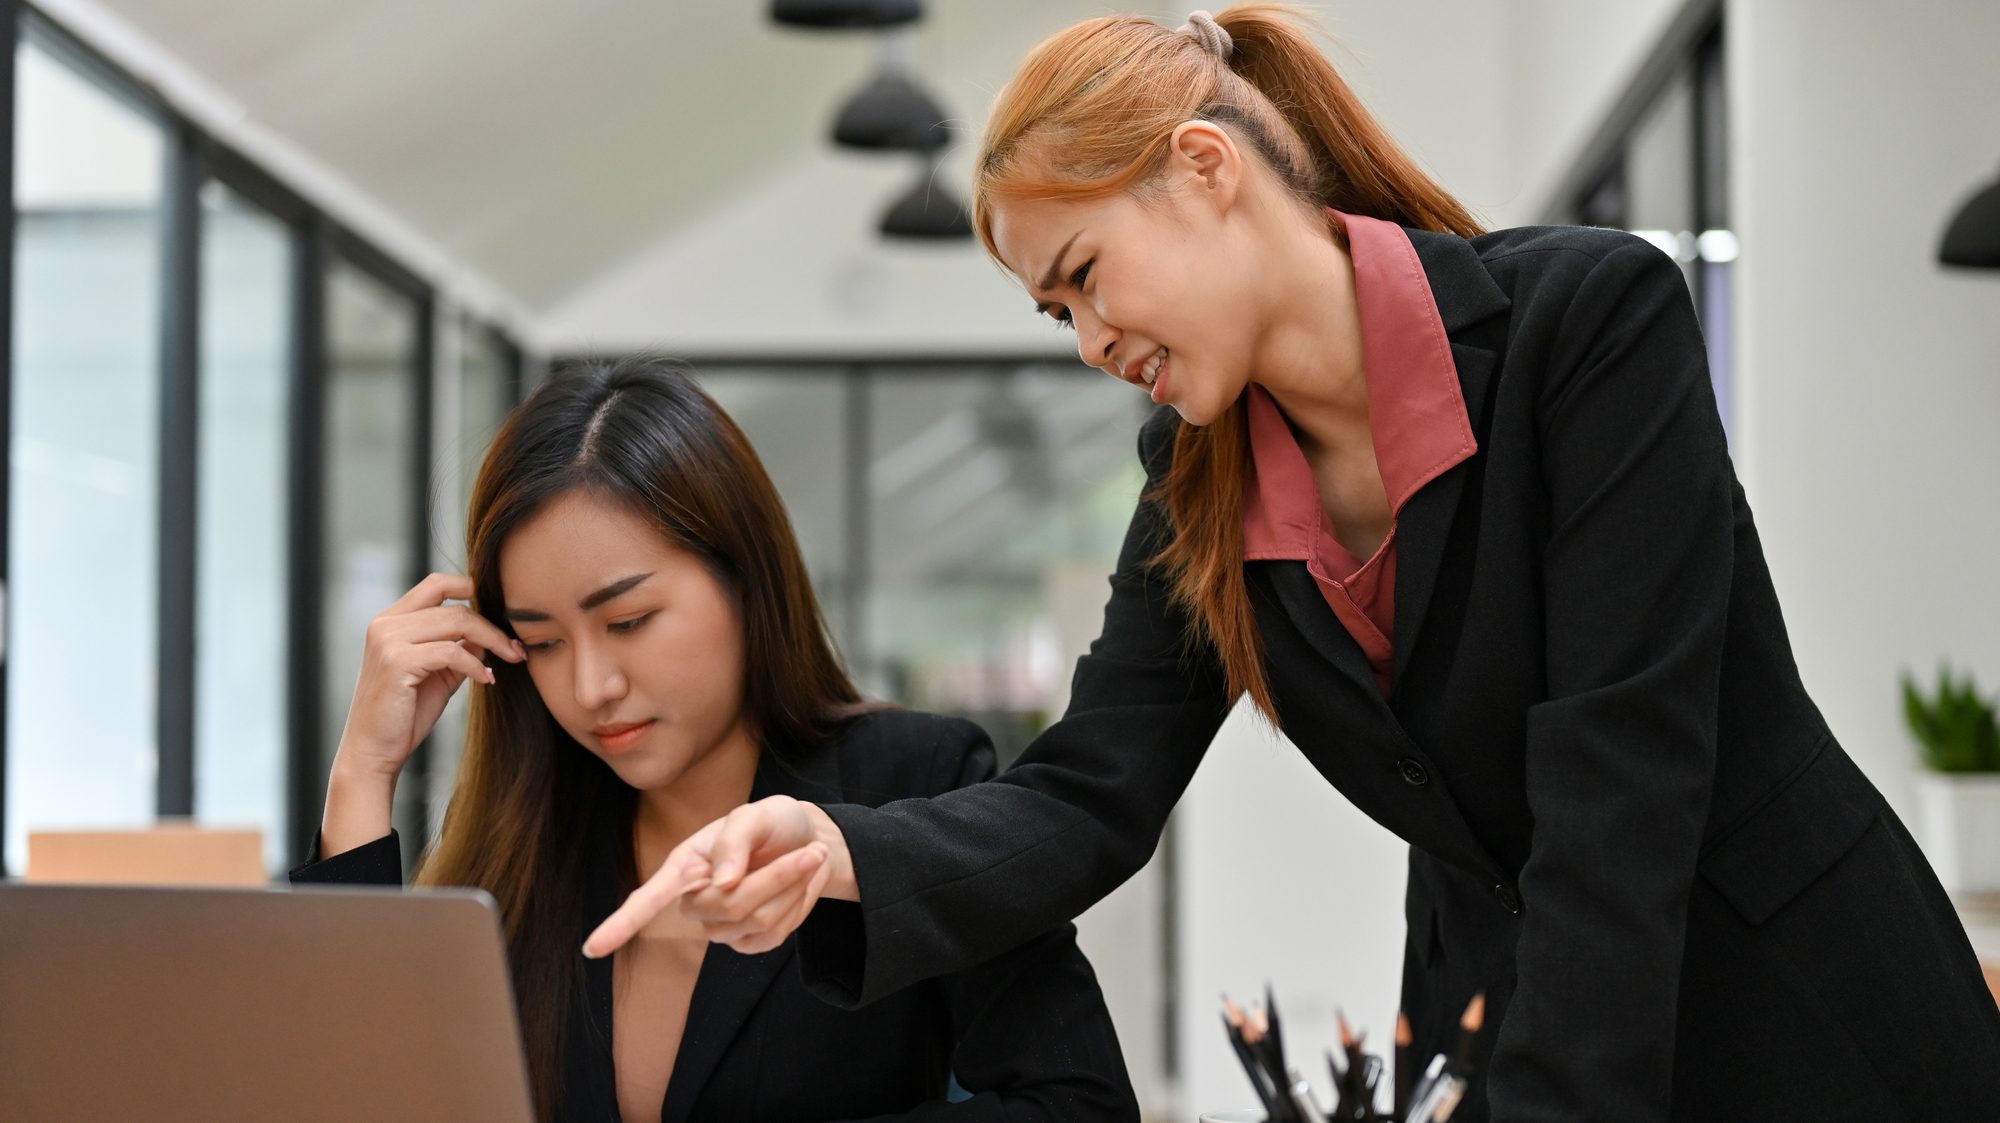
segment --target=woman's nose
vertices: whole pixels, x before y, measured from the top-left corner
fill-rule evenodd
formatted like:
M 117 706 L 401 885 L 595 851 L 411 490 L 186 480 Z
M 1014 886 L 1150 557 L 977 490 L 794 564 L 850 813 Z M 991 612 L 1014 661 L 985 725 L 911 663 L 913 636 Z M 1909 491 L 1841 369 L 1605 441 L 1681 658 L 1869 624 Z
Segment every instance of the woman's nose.
M 588 710 L 596 710 L 623 697 L 626 687 L 625 679 L 614 662 L 591 651 L 579 650 L 575 659 L 573 691 L 579 706 Z
M 1087 364 L 1122 378 L 1124 374 L 1113 359 L 1114 350 L 1119 336 L 1117 331 L 1094 316 L 1084 316 L 1071 312 L 1077 324 L 1079 356 Z

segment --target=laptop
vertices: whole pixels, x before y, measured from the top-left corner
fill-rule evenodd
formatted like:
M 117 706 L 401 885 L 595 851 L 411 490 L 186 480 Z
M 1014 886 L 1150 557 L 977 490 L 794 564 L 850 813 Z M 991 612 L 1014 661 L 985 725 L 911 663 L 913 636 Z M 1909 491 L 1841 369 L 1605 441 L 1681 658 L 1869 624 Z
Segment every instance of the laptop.
M 496 904 L 477 890 L 311 889 L 196 889 L 0 884 L 0 1119 L 56 1123 L 121 1119 L 311 1123 L 435 1123 L 450 1120 L 532 1123 L 529 1087 Z

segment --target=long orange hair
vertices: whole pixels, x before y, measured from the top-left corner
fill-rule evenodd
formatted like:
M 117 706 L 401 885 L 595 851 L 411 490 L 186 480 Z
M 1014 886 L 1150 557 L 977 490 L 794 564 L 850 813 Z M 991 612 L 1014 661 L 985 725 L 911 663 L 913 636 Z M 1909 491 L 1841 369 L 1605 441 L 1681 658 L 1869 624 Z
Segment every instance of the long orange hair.
M 1079 23 L 1040 43 L 1001 93 L 975 161 L 974 226 L 990 254 L 1000 257 L 991 232 L 994 207 L 1009 200 L 1083 201 L 1146 188 L 1164 168 L 1173 129 L 1191 119 L 1209 120 L 1224 128 L 1305 204 L 1468 237 L 1482 232 L 1478 221 L 1407 156 L 1343 80 L 1313 39 L 1311 20 L 1297 8 L 1276 2 L 1229 6 L 1213 18 L 1234 42 L 1225 60 L 1191 37 L 1139 16 L 1104 17 Z M 1225 669 L 1231 698 L 1247 693 L 1267 718 L 1276 719 L 1244 572 L 1243 499 L 1250 472 L 1246 406 L 1240 399 L 1208 427 L 1177 425 L 1171 469 L 1146 499 L 1163 505 L 1173 535 L 1152 562 L 1167 574 L 1174 601 L 1189 613 L 1195 639 L 1212 644 Z

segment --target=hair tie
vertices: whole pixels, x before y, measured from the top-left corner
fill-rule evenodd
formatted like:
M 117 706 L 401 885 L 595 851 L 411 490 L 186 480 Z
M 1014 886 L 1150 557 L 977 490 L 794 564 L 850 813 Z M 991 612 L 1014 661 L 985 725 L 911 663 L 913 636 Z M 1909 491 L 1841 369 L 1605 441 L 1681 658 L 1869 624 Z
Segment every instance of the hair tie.
M 1229 33 L 1220 26 L 1208 11 L 1196 10 L 1189 17 L 1188 22 L 1178 29 L 1179 33 L 1187 35 L 1196 40 L 1206 51 L 1227 62 L 1233 50 L 1233 40 Z

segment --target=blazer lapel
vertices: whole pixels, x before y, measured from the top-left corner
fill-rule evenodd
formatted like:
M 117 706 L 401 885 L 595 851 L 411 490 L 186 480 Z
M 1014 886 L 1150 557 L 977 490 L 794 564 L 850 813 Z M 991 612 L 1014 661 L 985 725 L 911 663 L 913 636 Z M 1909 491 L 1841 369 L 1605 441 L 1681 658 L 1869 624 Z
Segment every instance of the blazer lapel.
M 1247 563 L 1253 574 L 1261 573 L 1275 596 L 1283 615 L 1339 674 L 1345 685 L 1359 691 L 1368 706 L 1387 712 L 1365 653 L 1329 607 L 1317 582 L 1304 561 L 1270 560 Z
M 1470 328 L 1511 306 L 1504 292 L 1495 283 L 1469 242 L 1456 236 L 1408 228 L 1407 233 L 1423 267 L 1451 346 L 1453 359 L 1472 430 L 1484 444 L 1487 401 L 1496 354 L 1470 340 Z M 1392 648 L 1391 692 L 1399 684 L 1414 652 L 1438 578 L 1441 561 L 1466 479 L 1474 468 L 1475 458 L 1450 469 L 1411 496 L 1397 518 L 1395 632 Z
M 795 941 L 790 939 L 772 952 L 745 956 L 717 943 L 707 949 L 691 1000 L 683 1036 L 662 1108 L 662 1123 L 684 1123 L 726 1054 L 735 1043 L 762 997 L 795 955 Z M 833 749 L 819 748 L 802 753 L 766 748 L 760 760 L 750 799 L 754 801 L 779 793 L 807 800 L 842 799 Z
M 614 957 L 581 961 L 581 989 L 572 995 L 566 1032 L 561 1119 L 571 1121 L 617 1118 L 614 1054 L 612 1048 L 613 1019 Z M 616 909 L 623 899 L 619 875 L 623 858 L 618 847 L 630 845 L 630 839 L 619 828 L 619 815 L 603 814 L 589 828 L 584 922 L 578 940 Z

